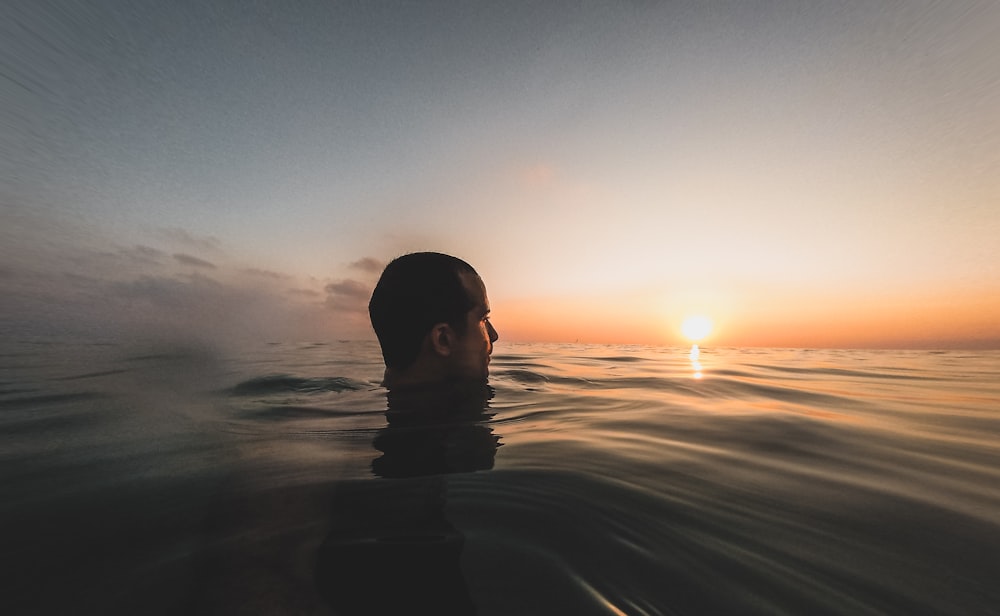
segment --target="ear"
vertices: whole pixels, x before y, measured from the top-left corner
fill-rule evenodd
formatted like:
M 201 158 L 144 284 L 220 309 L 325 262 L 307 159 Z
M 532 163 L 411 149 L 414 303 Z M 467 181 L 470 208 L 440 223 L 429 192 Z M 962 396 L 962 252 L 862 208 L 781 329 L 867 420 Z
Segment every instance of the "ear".
M 436 354 L 446 357 L 452 353 L 456 338 L 454 330 L 446 323 L 439 323 L 432 328 L 428 335 L 431 348 Z

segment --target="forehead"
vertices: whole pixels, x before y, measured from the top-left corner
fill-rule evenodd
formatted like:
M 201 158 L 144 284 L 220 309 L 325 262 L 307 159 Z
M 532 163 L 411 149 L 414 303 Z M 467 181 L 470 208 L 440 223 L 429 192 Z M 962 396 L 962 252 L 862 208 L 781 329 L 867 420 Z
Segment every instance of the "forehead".
M 462 272 L 460 276 L 468 296 L 476 305 L 476 307 L 489 309 L 489 304 L 484 283 L 478 275 L 467 272 Z

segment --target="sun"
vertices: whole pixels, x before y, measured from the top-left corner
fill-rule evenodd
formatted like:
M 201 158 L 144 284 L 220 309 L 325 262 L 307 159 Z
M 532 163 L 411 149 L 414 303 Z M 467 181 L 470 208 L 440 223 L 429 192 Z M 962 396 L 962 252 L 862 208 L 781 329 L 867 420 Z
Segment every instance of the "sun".
M 713 326 L 712 320 L 703 315 L 695 315 L 685 318 L 681 326 L 681 330 L 684 336 L 692 342 L 697 342 L 705 338 L 711 333 Z

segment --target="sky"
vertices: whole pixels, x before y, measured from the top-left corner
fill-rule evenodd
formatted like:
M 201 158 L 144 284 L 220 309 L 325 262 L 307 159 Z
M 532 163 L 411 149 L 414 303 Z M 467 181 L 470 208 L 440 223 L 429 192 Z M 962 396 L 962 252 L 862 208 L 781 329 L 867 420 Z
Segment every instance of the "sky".
M 495 2 L 66 2 L 14 0 L 0 7 L 0 324 L 15 337 L 180 338 L 247 341 L 373 339 L 365 306 L 382 266 L 397 255 L 426 249 L 454 254 L 474 265 L 486 283 L 500 340 L 663 345 L 685 344 L 680 325 L 688 315 L 707 315 L 716 326 L 702 345 L 875 348 L 1000 348 L 1000 36 L 1000 3 L 988 1 Z

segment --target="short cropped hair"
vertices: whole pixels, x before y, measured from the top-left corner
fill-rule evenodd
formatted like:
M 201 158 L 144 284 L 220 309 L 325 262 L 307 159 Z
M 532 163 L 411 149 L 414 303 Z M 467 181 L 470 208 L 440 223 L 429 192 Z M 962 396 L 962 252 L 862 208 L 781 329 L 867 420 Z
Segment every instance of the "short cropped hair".
M 432 252 L 421 252 L 404 255 L 393 260 L 385 268 L 374 290 L 369 303 L 369 316 L 381 347 L 385 365 L 393 369 L 405 369 L 415 361 L 419 354 L 425 336 L 437 323 L 447 323 L 460 334 L 464 334 L 466 313 L 476 305 L 467 292 L 460 275 L 465 272 L 477 275 L 471 265 L 453 256 Z

